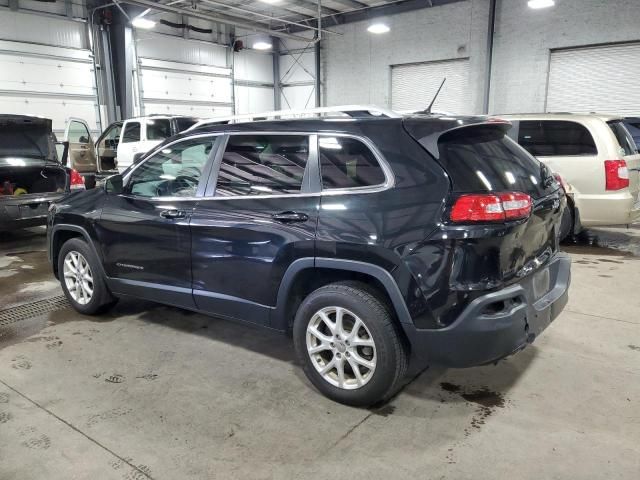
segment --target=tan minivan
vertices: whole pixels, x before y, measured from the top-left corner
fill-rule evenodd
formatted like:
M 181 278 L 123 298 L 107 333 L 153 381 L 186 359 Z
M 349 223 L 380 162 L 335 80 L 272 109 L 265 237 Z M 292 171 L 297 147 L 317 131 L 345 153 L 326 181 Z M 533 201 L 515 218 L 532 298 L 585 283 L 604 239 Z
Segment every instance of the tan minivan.
M 568 185 L 569 207 L 563 226 L 564 235 L 578 232 L 584 227 L 615 225 L 629 225 L 640 218 L 639 178 L 640 174 L 640 157 L 633 139 L 624 125 L 622 117 L 607 115 L 568 114 L 551 113 L 547 114 L 500 115 L 514 124 L 509 135 L 529 152 L 561 176 Z

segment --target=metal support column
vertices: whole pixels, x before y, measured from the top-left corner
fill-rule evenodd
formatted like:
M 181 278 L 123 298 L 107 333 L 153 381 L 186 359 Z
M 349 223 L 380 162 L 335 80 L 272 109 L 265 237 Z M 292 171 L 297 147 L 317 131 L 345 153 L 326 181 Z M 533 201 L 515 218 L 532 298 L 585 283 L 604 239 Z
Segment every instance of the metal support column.
M 316 107 L 322 107 L 321 98 L 321 40 L 318 40 L 314 46 L 315 62 L 315 86 L 314 84 L 315 92 L 315 103 Z
M 280 40 L 276 37 L 272 37 L 273 65 L 274 91 L 274 110 L 281 110 L 281 87 L 280 64 Z
M 488 114 L 489 110 L 491 87 L 491 80 L 493 53 L 496 13 L 496 6 L 497 0 L 490 0 L 489 11 L 486 52 L 485 79 L 484 86 L 483 111 L 484 114 Z

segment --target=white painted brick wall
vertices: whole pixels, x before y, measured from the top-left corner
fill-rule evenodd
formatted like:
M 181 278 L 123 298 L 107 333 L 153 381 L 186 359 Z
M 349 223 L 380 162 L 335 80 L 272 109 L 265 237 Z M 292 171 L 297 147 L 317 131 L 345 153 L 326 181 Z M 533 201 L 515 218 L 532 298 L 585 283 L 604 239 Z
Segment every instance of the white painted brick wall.
M 476 8 L 488 4 L 487 0 L 475 0 L 475 6 L 470 2 L 462 2 L 440 7 L 413 11 L 386 18 L 391 30 L 389 34 L 373 35 L 365 31 L 369 23 L 363 22 L 349 24 L 333 29 L 340 32 L 343 36 L 331 35 L 324 36 L 322 55 L 325 105 L 334 105 L 353 103 L 375 104 L 385 106 L 390 106 L 390 87 L 391 65 L 469 57 L 472 63 L 471 67 L 474 83 L 479 70 L 482 78 L 486 32 L 486 8 Z M 474 105 L 482 99 L 474 94 L 471 101 Z M 480 24 L 482 28 L 472 27 L 472 24 Z
M 391 65 L 466 57 L 470 58 L 471 110 L 477 113 L 482 111 L 488 13 L 489 0 L 471 0 L 448 5 L 395 15 L 386 19 L 392 31 L 383 35 L 371 35 L 366 30 L 367 22 L 360 22 L 333 28 L 345 35 L 324 37 L 322 54 L 324 104 L 329 105 L 356 103 L 370 103 L 389 106 Z M 558 0 L 553 8 L 535 11 L 527 8 L 527 0 L 498 0 L 490 108 L 491 113 L 531 112 L 542 111 L 544 106 L 550 49 L 615 42 L 640 40 L 640 0 Z

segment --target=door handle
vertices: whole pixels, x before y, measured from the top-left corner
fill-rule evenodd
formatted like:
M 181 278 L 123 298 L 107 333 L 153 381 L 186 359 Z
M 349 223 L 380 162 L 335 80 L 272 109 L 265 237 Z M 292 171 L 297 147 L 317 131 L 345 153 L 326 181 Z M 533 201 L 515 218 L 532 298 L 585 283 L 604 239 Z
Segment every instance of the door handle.
M 187 214 L 185 210 L 170 209 L 172 210 L 165 210 L 160 213 L 160 216 L 167 219 L 179 219 L 186 218 Z
M 278 213 L 272 215 L 272 218 L 277 221 L 283 223 L 287 223 L 306 222 L 309 218 L 307 214 L 297 212 L 289 211 Z

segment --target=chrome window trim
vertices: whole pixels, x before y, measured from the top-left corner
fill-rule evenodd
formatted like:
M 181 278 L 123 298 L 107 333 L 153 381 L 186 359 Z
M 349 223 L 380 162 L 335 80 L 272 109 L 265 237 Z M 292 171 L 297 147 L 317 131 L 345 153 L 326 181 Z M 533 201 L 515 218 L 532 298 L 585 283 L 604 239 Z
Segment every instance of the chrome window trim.
M 297 132 L 279 131 L 275 132 L 269 131 L 227 131 L 225 134 L 229 140 L 230 136 L 251 135 L 269 135 L 292 136 L 302 136 L 307 137 L 309 148 L 309 157 L 305 169 L 306 172 L 314 160 L 318 163 L 318 134 L 315 132 Z M 221 162 L 217 167 L 218 171 L 213 172 L 216 185 L 212 186 L 214 195 L 210 196 L 203 196 L 202 200 L 221 199 L 261 198 L 299 197 L 300 196 L 312 195 L 309 193 L 298 193 L 271 195 L 267 194 L 251 195 L 240 195 L 221 197 L 216 197 L 215 193 L 217 186 L 218 173 L 221 166 Z M 228 140 L 224 147 L 220 161 L 222 162 L 228 144 Z M 301 186 L 301 191 L 305 186 L 304 181 L 308 179 L 306 173 Z
M 211 196 L 191 197 L 146 197 L 122 194 L 130 198 L 143 199 L 151 201 L 198 201 L 256 199 L 266 199 L 300 197 L 315 197 L 378 193 L 393 188 L 395 184 L 395 178 L 389 164 L 372 141 L 366 137 L 354 134 L 346 133 L 290 131 L 261 131 L 221 131 L 196 135 L 182 138 L 164 146 L 169 147 L 180 142 L 198 138 L 213 137 L 224 135 L 302 135 L 310 137 L 316 135 L 318 140 L 323 136 L 350 138 L 361 141 L 369 148 L 381 167 L 385 176 L 385 182 L 379 185 L 338 189 L 324 189 L 320 192 L 270 195 L 261 194 L 257 195 L 230 196 L 222 197 Z M 128 182 L 130 175 L 152 157 L 150 157 L 134 167 L 123 179 Z M 321 174 L 318 144 L 318 167 Z M 320 176 L 320 185 L 322 179 Z
M 381 184 L 361 187 L 339 188 L 321 188 L 324 195 L 338 195 L 358 193 L 374 193 L 383 191 L 395 187 L 395 178 L 392 170 L 390 166 L 375 144 L 370 139 L 366 137 L 353 134 L 341 133 L 323 133 L 318 133 L 318 138 L 325 136 L 351 138 L 362 142 L 373 154 L 381 168 L 385 177 L 385 181 Z M 322 187 L 322 169 L 320 161 L 320 151 L 318 145 L 318 159 L 321 178 L 320 177 L 321 187 Z
M 252 195 L 220 197 L 210 196 L 200 198 L 204 201 L 217 200 L 260 199 L 296 197 L 333 196 L 352 194 L 378 193 L 389 189 L 395 187 L 395 178 L 389 164 L 372 141 L 366 137 L 354 134 L 338 132 L 334 133 L 330 132 L 307 132 L 293 131 L 289 132 L 279 131 L 234 131 L 227 134 L 232 135 L 305 135 L 311 137 L 316 135 L 318 140 L 323 136 L 334 137 L 352 138 L 362 142 L 371 151 L 381 167 L 385 176 L 385 182 L 377 185 L 360 187 L 355 187 L 339 189 L 324 189 L 320 192 L 310 193 L 302 193 L 271 195 Z M 321 175 L 319 144 L 317 146 L 318 168 Z M 320 175 L 320 184 L 322 183 L 322 179 Z

